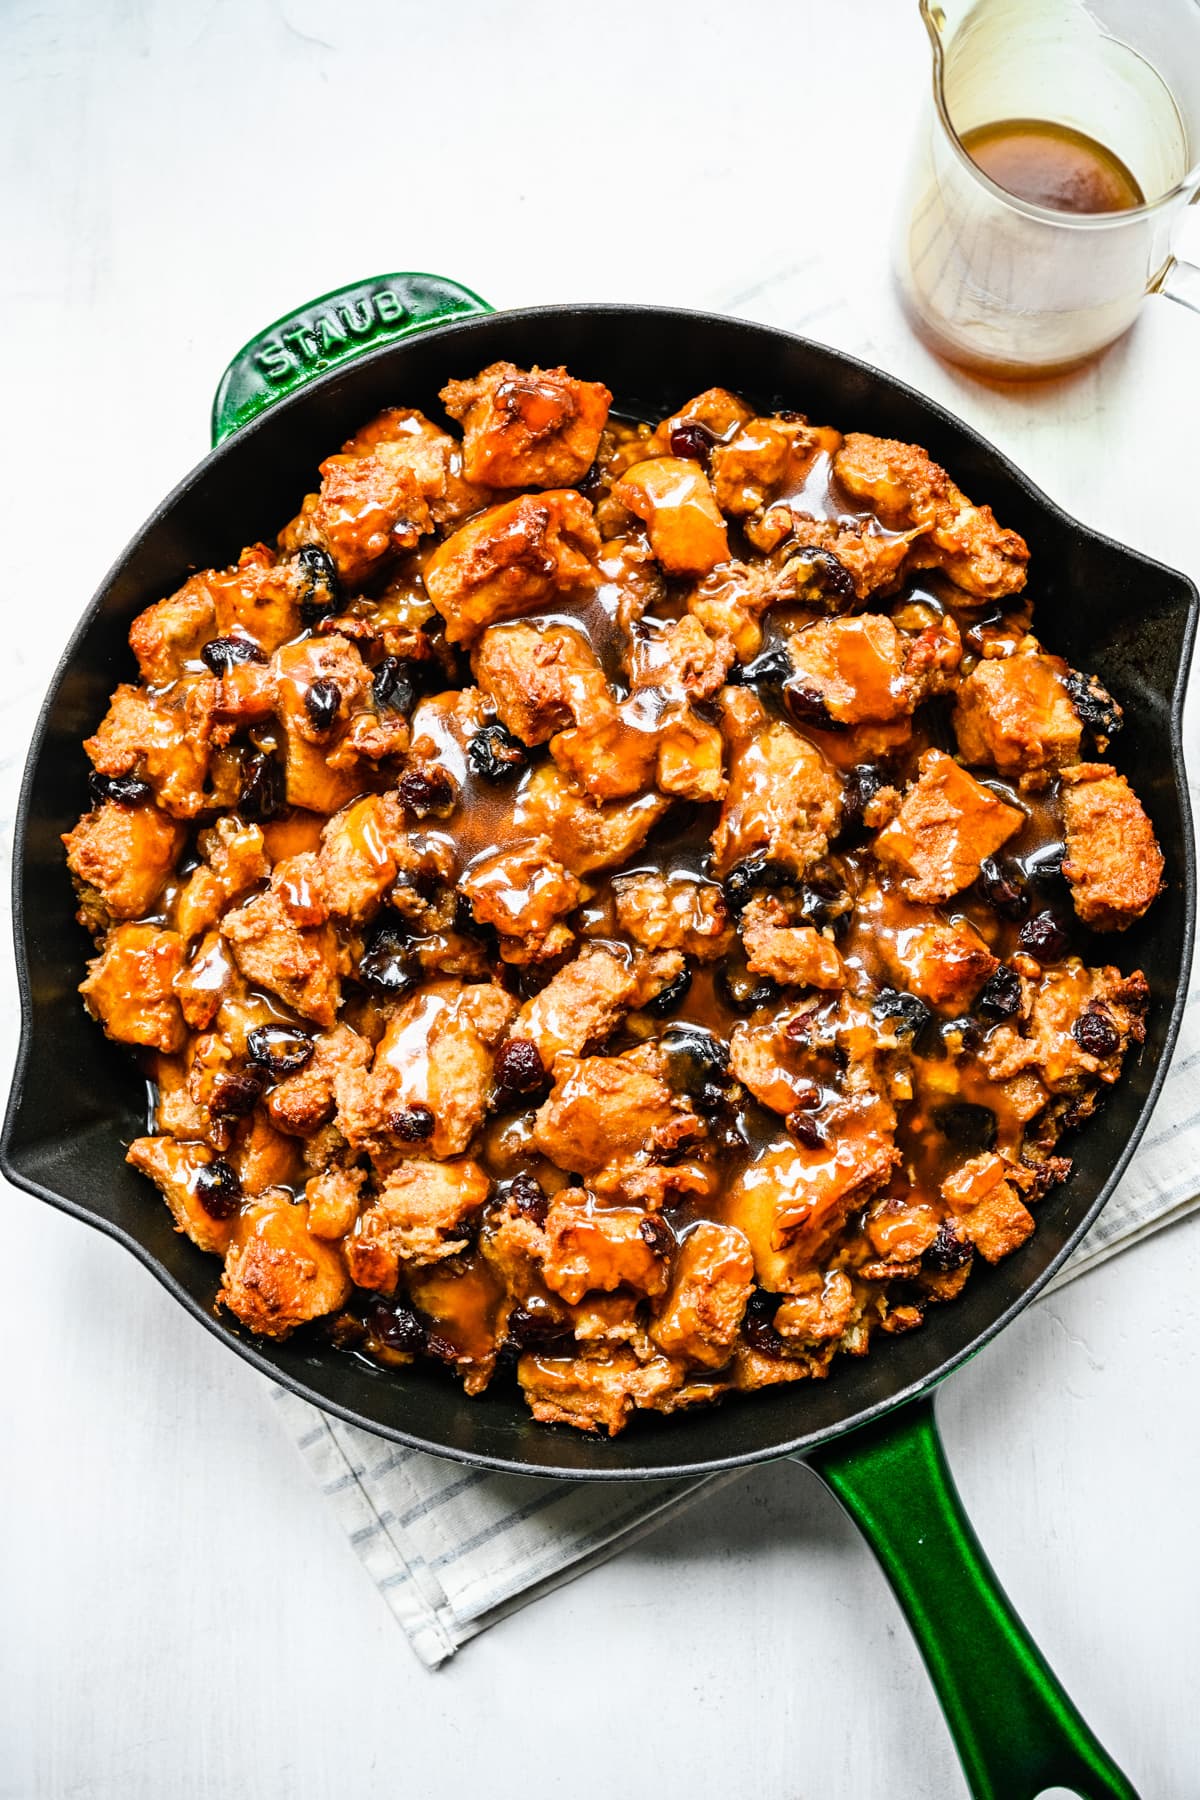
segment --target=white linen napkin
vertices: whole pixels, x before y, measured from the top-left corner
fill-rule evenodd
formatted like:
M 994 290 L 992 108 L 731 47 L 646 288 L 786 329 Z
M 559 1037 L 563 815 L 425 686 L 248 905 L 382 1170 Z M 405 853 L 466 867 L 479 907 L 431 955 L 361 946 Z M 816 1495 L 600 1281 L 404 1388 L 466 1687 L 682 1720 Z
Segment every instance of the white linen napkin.
M 742 1470 L 690 1481 L 586 1483 L 504 1475 L 467 1467 L 404 1448 L 342 1423 L 279 1388 L 271 1389 L 281 1416 L 362 1562 L 425 1665 L 433 1670 L 473 1636 L 563 1582 L 574 1578 L 676 1515 L 700 1490 L 742 1479 Z M 1173 1065 L 1134 1163 L 1096 1225 L 1050 1287 L 1056 1287 L 1200 1205 L 1200 981 L 1194 978 Z M 714 309 L 793 329 L 887 365 L 818 258 L 809 258 L 714 300 Z M 1194 679 L 1186 735 L 1194 807 L 1200 747 Z

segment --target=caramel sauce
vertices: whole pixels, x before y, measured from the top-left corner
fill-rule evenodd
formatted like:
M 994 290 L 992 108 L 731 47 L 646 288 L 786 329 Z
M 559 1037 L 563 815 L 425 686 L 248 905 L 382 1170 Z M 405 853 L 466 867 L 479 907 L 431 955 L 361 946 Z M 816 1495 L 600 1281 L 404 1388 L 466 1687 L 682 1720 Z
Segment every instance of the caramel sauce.
M 930 1217 L 944 1215 L 941 1182 L 978 1147 L 1018 1153 L 1025 1123 L 1012 1093 L 945 1031 L 955 1008 L 930 1003 L 930 1021 L 910 1050 L 907 1094 L 896 1093 L 898 1166 L 871 1202 L 879 1220 L 838 1213 L 837 1185 L 866 1129 L 847 1102 L 835 1057 L 778 1049 L 780 1110 L 771 1112 L 744 1090 L 724 1124 L 718 1176 L 666 1204 L 662 1217 L 681 1241 L 699 1220 L 727 1219 L 766 1242 L 785 1225 L 816 1257 L 840 1231 L 836 1261 L 853 1269 L 880 1252 L 902 1258 Z M 869 724 L 828 731 L 798 722 L 767 685 L 757 691 L 768 716 L 782 719 L 841 774 L 870 763 L 900 790 L 913 778 L 923 750 L 954 747 L 944 705 L 928 701 L 908 720 L 887 659 L 871 640 L 871 615 L 886 612 L 899 630 L 916 633 L 946 614 L 956 621 L 971 657 L 987 643 L 1017 642 L 1029 616 L 1018 603 L 986 624 L 936 575 L 917 573 L 886 601 L 876 601 L 847 638 L 839 673 L 874 717 Z M 866 851 L 835 842 L 815 878 L 853 899 L 853 907 L 827 925 L 844 963 L 847 993 L 867 1006 L 882 987 L 912 991 L 923 933 L 935 924 L 959 926 L 1000 960 L 1013 955 L 1018 928 L 971 888 L 942 909 L 908 902 Z M 604 545 L 598 583 L 518 622 L 577 631 L 595 655 L 631 732 L 654 730 L 660 706 L 653 684 L 660 633 L 684 611 L 685 589 L 654 574 L 645 534 L 638 528 Z M 450 774 L 456 799 L 446 818 L 428 819 L 425 833 L 452 851 L 458 878 L 542 831 L 535 790 L 550 754 L 539 746 L 522 772 L 502 782 L 484 778 L 468 751 L 474 737 L 494 716 L 489 702 L 454 689 L 419 700 L 410 718 L 412 748 Z M 504 1288 L 482 1252 L 474 1248 L 447 1263 L 406 1271 L 403 1287 L 432 1330 L 442 1359 L 490 1373 Z M 781 989 L 744 1003 L 723 965 L 691 961 L 688 992 L 664 1020 L 648 1011 L 629 1014 L 601 1048 L 614 1053 L 682 1029 L 728 1040 L 795 1008 Z M 454 1003 L 434 984 L 416 996 L 402 1024 L 392 1003 L 347 990 L 342 1015 L 394 1070 L 397 1102 L 421 1101 L 424 1053 L 431 1028 Z M 618 873 L 665 872 L 684 882 L 717 882 L 711 840 L 721 807 L 676 801 Z M 517 1106 L 491 1114 L 470 1152 L 497 1183 L 530 1173 L 550 1196 L 573 1178 L 539 1154 L 533 1140 L 534 1108 Z M 820 441 L 773 499 L 802 513 L 896 537 L 832 475 L 833 446 Z M 1034 885 L 1052 875 L 1061 855 L 1056 788 L 1020 799 L 1006 782 L 988 780 L 998 799 L 1020 808 L 1023 824 L 1004 852 Z M 572 921 L 581 938 L 632 962 L 637 948 L 619 929 L 611 876 L 603 871 L 583 876 L 582 902 Z M 1018 180 L 1035 133 L 1058 131 L 1019 121 L 972 135 L 967 148 L 996 180 Z M 263 825 L 272 863 L 316 848 L 327 820 L 322 812 L 292 807 Z M 355 803 L 345 824 L 351 845 L 367 863 L 383 869 L 389 856 L 361 783 L 335 804 Z M 397 630 L 416 629 L 430 614 L 413 558 L 381 602 Z M 255 1022 L 277 1021 L 310 1030 L 273 995 L 255 989 L 223 1010 L 222 1025 L 240 1014 L 242 1039 Z M 821 615 L 801 605 L 777 605 L 763 619 L 763 650 L 769 650 Z M 516 914 L 529 896 L 500 862 L 478 885 Z M 223 992 L 233 973 L 220 943 L 192 973 L 199 991 Z M 578 1225 L 582 1258 L 601 1272 L 612 1253 L 589 1214 Z M 783 1113 L 801 1104 L 825 1139 L 807 1149 L 788 1135 Z M 297 916 L 324 917 L 303 872 L 282 884 Z M 305 706 L 305 633 L 290 646 L 289 705 Z M 508 968 L 499 975 L 522 1000 L 539 991 L 552 971 Z M 758 1280 L 784 1293 L 793 1277 L 787 1261 L 767 1250 L 759 1263 Z M 559 1315 L 532 1269 L 522 1303 L 530 1313 Z M 1097 211 L 1140 202 L 1135 182 L 1123 171 L 1136 198 L 1098 205 L 1096 188 L 1053 189 L 1089 200 L 1073 209 Z M 817 1029 L 833 1020 L 837 995 L 804 1000 Z M 662 802 L 652 791 L 630 799 L 630 807 L 651 814 Z M 975 1122 L 981 1140 L 964 1150 L 962 1133 Z M 736 944 L 728 965 L 744 972 L 744 955 Z M 996 1027 L 975 1021 L 976 1044 Z M 314 776 L 324 768 L 324 752 L 313 749 Z M 296 1169 L 293 1191 L 299 1198 L 306 1172 Z M 645 436 L 623 427 L 630 448 Z
M 1127 211 L 1145 204 L 1145 194 L 1129 169 L 1114 153 L 1097 140 L 1070 127 L 1041 119 L 1010 119 L 975 127 L 962 136 L 963 146 L 974 163 L 998 185 L 1019 198 L 1056 211 L 1079 214 L 1100 214 Z

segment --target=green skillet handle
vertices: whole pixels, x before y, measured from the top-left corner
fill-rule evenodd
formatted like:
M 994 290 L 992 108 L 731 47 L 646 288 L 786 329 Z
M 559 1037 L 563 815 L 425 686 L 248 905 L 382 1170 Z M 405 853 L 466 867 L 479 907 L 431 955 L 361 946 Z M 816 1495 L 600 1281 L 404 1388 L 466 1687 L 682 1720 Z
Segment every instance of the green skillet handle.
M 236 355 L 221 378 L 213 406 L 212 439 L 214 446 L 271 406 L 315 378 L 370 351 L 458 319 L 493 310 L 479 296 L 454 281 L 431 274 L 408 272 L 378 276 L 337 289 L 280 319 L 250 340 Z
M 1088 1800 L 1138 1800 L 1135 1791 L 1081 1718 L 1010 1604 L 970 1525 L 948 1466 L 934 1420 L 931 1397 L 902 1406 L 878 1424 L 835 1441 L 806 1459 L 843 1504 L 876 1553 L 913 1631 L 947 1719 L 974 1800 L 1033 1800 L 1046 1789 L 1061 1786 Z

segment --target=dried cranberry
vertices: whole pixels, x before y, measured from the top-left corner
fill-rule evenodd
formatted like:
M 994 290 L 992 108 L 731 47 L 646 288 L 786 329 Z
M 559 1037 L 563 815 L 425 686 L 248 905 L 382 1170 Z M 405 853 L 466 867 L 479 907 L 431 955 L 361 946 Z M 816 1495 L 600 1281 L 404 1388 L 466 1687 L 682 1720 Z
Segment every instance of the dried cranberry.
M 507 1196 L 523 1215 L 533 1220 L 539 1226 L 544 1225 L 549 1207 L 549 1201 L 544 1189 L 536 1177 L 527 1172 L 521 1172 L 512 1179 L 507 1190 Z
M 501 1047 L 495 1058 L 494 1075 L 497 1098 L 503 1100 L 526 1098 L 540 1094 L 547 1088 L 549 1078 L 536 1044 L 530 1039 L 512 1038 Z
M 981 989 L 976 1002 L 976 1010 L 986 1017 L 998 1020 L 1010 1017 L 1018 1011 L 1021 1005 L 1022 993 L 1020 977 L 1008 964 L 1001 964 Z
M 247 638 L 239 636 L 224 636 L 209 641 L 201 648 L 200 656 L 215 677 L 224 677 L 233 666 L 249 663 L 265 664 L 268 658 L 258 644 Z
M 786 1120 L 787 1131 L 802 1145 L 812 1150 L 818 1150 L 826 1146 L 827 1140 L 825 1129 L 812 1113 L 798 1106 L 788 1114 Z
M 928 1025 L 932 1017 L 931 1009 L 918 997 L 912 994 L 884 987 L 877 994 L 872 1004 L 872 1010 L 876 1018 L 890 1023 L 894 1037 L 914 1037 Z
M 777 1359 L 785 1355 L 785 1347 L 772 1322 L 779 1303 L 779 1297 L 756 1287 L 750 1295 L 742 1325 L 743 1336 L 748 1345 L 761 1354 Z
M 961 1235 L 953 1222 L 945 1219 L 939 1227 L 936 1237 L 924 1252 L 922 1259 L 925 1269 L 935 1273 L 949 1273 L 971 1260 L 974 1254 L 973 1245 L 965 1236 Z
M 243 758 L 238 809 L 248 820 L 267 820 L 275 816 L 285 804 L 286 786 L 282 767 L 275 757 L 265 752 L 252 752 Z
M 394 914 L 381 917 L 372 928 L 363 951 L 359 958 L 356 971 L 359 980 L 367 986 L 391 995 L 402 994 L 415 985 L 418 978 L 411 967 L 411 942 L 405 925 Z
M 1029 911 L 1030 901 L 1021 871 L 1012 863 L 1002 863 L 994 858 L 987 858 L 981 863 L 978 885 L 985 901 L 999 916 L 1016 921 L 1023 919 Z
M 366 1313 L 366 1323 L 372 1334 L 389 1350 L 412 1354 L 418 1353 L 426 1347 L 427 1330 L 411 1307 L 402 1301 L 377 1301 Z
M 685 966 L 657 995 L 645 1002 L 643 1010 L 655 1017 L 666 1017 L 679 1008 L 689 993 L 693 979 L 691 970 Z
M 672 429 L 669 435 L 670 453 L 677 458 L 698 461 L 706 470 L 709 465 L 712 451 L 718 440 L 704 424 L 696 420 L 689 420 L 679 424 Z
M 89 792 L 94 803 L 100 805 L 108 801 L 130 806 L 140 806 L 153 799 L 154 790 L 149 783 L 132 775 L 109 777 L 92 770 L 88 778 Z
M 1030 919 L 1022 926 L 1018 936 L 1018 945 L 1020 950 L 1034 957 L 1043 964 L 1057 962 L 1065 955 L 1068 945 L 1067 931 L 1057 917 L 1050 911 L 1043 911 Z
M 997 1131 L 995 1114 L 988 1107 L 968 1102 L 957 1102 L 944 1105 L 933 1113 L 934 1124 L 945 1137 L 970 1156 L 990 1151 L 994 1147 Z
M 341 701 L 341 692 L 334 680 L 320 679 L 307 688 L 304 698 L 305 709 L 314 730 L 323 734 L 331 729 L 337 717 Z
M 223 1071 L 214 1078 L 209 1105 L 210 1112 L 217 1117 L 234 1117 L 243 1116 L 252 1110 L 262 1092 L 264 1077 L 260 1069 L 239 1071 Z
M 320 546 L 311 544 L 300 548 L 296 557 L 301 577 L 299 608 L 302 621 L 307 625 L 312 625 L 336 609 L 340 603 L 340 585 L 335 563 L 327 550 Z
M 727 908 L 733 917 L 738 917 L 757 891 L 764 889 L 775 889 L 788 885 L 792 878 L 790 871 L 783 864 L 761 857 L 744 861 L 733 868 L 723 881 L 723 892 Z
M 638 1230 L 643 1242 L 658 1256 L 668 1256 L 675 1249 L 677 1241 L 675 1235 L 667 1221 L 657 1214 L 648 1213 L 639 1222 Z
M 1117 1028 L 1106 1010 L 1096 1003 L 1092 1003 L 1088 1008 L 1073 1024 L 1072 1033 L 1079 1045 L 1088 1055 L 1101 1059 L 1111 1056 L 1119 1048 L 1120 1040 Z
M 263 1066 L 273 1077 L 280 1078 L 296 1073 L 308 1063 L 316 1048 L 311 1037 L 298 1028 L 280 1025 L 267 1025 L 255 1028 L 248 1033 L 246 1042 L 248 1054 L 254 1062 Z
M 1121 730 L 1123 722 L 1123 710 L 1095 676 L 1070 670 L 1064 679 L 1064 685 L 1079 719 L 1095 736 L 1105 742 Z
M 847 728 L 846 723 L 835 718 L 830 714 L 825 696 L 810 684 L 798 679 L 793 679 L 786 684 L 783 691 L 785 704 L 790 714 L 798 723 L 829 732 L 844 732 Z
M 419 1103 L 411 1103 L 397 1110 L 389 1119 L 390 1128 L 402 1141 L 414 1143 L 427 1141 L 432 1135 L 435 1124 L 434 1112 L 427 1106 Z
M 215 1159 L 198 1170 L 195 1181 L 195 1194 L 203 1210 L 215 1220 L 222 1221 L 232 1218 L 238 1210 L 243 1191 L 240 1179 L 233 1167 L 223 1159 Z
M 451 779 L 445 771 L 435 765 L 429 765 L 422 768 L 411 769 L 402 774 L 397 784 L 397 791 L 404 806 L 419 819 L 434 813 L 448 811 L 453 802 L 454 791 Z
M 467 760 L 474 771 L 489 782 L 498 782 L 509 778 L 525 767 L 528 761 L 528 748 L 501 724 L 493 723 L 482 728 L 471 740 L 467 748 Z

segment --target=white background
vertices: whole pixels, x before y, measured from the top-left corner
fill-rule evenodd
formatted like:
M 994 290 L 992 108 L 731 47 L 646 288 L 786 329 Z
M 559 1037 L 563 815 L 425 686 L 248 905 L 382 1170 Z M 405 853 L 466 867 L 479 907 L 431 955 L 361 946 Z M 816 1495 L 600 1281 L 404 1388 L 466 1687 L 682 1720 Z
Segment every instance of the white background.
M 499 305 L 580 298 L 707 304 L 820 247 L 850 296 L 863 342 L 890 345 L 889 364 L 981 427 L 1078 516 L 1195 574 L 1199 321 L 1161 299 L 1098 368 L 1035 390 L 993 391 L 939 367 L 898 331 L 883 273 L 895 183 L 928 72 L 916 7 L 896 0 L 551 3 L 169 0 L 0 3 L 3 593 L 3 816 L 10 816 L 29 725 L 62 641 L 110 560 L 160 497 L 204 451 L 210 394 L 226 358 L 257 326 L 346 279 L 409 266 L 457 275 Z M 7 1800 L 175 1800 L 176 1795 L 524 1800 L 569 1792 L 575 1800 L 960 1800 L 964 1783 L 903 1623 L 867 1552 L 815 1481 L 791 1465 L 759 1471 L 616 1561 L 496 1628 L 435 1676 L 421 1670 L 284 1437 L 255 1376 L 185 1317 L 120 1248 L 6 1189 L 0 1335 L 0 1794 Z M 980 1532 L 1017 1603 L 1087 1716 L 1148 1800 L 1193 1800 L 1200 1787 L 1195 1529 L 1200 1224 L 1181 1224 L 1034 1309 L 951 1383 L 940 1408 L 951 1457 Z M 12 1056 L 11 976 L 3 1013 Z

